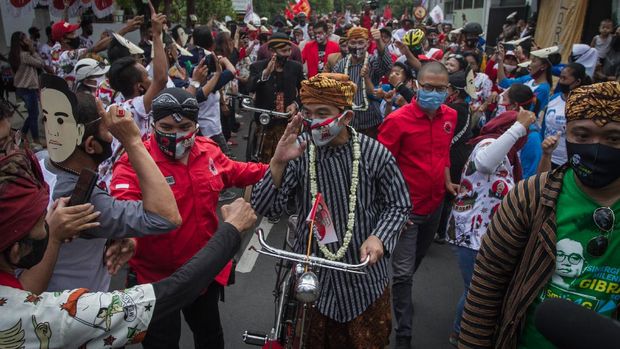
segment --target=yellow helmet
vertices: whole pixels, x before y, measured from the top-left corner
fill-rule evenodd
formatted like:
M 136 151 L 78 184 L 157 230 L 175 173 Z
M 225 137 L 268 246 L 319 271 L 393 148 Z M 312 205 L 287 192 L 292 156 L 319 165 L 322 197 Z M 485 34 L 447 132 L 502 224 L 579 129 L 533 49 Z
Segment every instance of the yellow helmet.
M 424 32 L 420 29 L 416 28 L 410 30 L 406 32 L 402 39 L 402 41 L 405 45 L 409 47 L 413 47 L 417 46 L 421 44 L 425 37 L 425 36 Z

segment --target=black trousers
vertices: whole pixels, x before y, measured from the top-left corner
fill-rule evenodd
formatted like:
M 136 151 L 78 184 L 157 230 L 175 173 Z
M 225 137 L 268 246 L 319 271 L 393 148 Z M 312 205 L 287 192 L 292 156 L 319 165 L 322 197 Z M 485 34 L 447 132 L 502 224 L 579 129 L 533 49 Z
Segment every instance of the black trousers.
M 184 317 L 192 332 L 196 349 L 224 349 L 224 337 L 220 319 L 218 303 L 219 303 L 223 290 L 222 286 L 214 282 L 210 286 L 207 291 L 196 299 L 193 303 L 182 309 Z M 146 335 L 142 345 L 144 349 L 178 349 L 181 330 L 181 323 L 180 312 L 176 312 L 164 318 L 155 319 L 150 324 Z

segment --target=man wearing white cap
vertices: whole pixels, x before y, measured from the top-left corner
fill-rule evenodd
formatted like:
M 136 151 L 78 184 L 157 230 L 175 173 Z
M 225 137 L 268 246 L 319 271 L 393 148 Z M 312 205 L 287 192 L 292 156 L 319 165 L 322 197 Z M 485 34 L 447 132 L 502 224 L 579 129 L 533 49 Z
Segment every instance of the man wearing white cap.
M 89 49 L 79 48 L 80 44 L 80 39 L 76 30 L 81 26 L 78 24 L 72 24 L 62 20 L 52 25 L 51 35 L 56 44 L 52 47 L 50 52 L 51 58 L 51 64 L 55 74 L 67 80 L 71 87 L 75 78 L 73 75 L 74 67 L 78 60 L 86 54 L 90 52 L 99 52 L 105 50 L 110 43 L 111 38 L 107 37 L 100 40 Z M 117 32 L 122 35 L 138 29 L 143 20 L 143 16 L 137 16 L 129 22 Z
M 76 92 L 86 92 L 94 95 L 99 84 L 105 80 L 105 75 L 108 71 L 110 67 L 104 63 L 95 60 L 91 58 L 85 58 L 80 60 L 79 60 L 75 66 L 74 72 L 75 78 L 75 88 Z

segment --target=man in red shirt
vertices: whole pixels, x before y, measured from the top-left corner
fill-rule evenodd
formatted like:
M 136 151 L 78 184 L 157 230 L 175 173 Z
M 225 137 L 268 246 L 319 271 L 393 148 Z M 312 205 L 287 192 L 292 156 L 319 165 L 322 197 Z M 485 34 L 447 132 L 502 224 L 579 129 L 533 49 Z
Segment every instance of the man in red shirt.
M 430 62 L 423 66 L 418 73 L 418 95 L 416 100 L 392 113 L 385 119 L 379 129 L 378 140 L 390 150 L 395 158 L 408 186 L 413 208 L 408 225 L 401 235 L 395 249 L 392 260 L 393 274 L 393 301 L 396 323 L 396 348 L 410 348 L 413 309 L 412 296 L 412 279 L 415 271 L 421 262 L 432 242 L 437 230 L 446 189 L 455 194 L 455 186 L 450 181 L 450 147 L 456 124 L 457 112 L 444 104 L 449 83 L 448 72 L 440 62 Z
M 211 239 L 218 226 L 216 211 L 220 190 L 229 187 L 244 187 L 258 182 L 266 172 L 267 165 L 256 163 L 243 163 L 230 160 L 221 151 L 216 143 L 205 137 L 197 137 L 198 104 L 194 96 L 182 89 L 166 88 L 153 100 L 152 109 L 154 128 L 152 138 L 144 143 L 174 193 L 182 219 L 181 228 L 155 238 L 138 239 L 136 254 L 129 263 L 136 275 L 138 284 L 156 282 L 169 276 L 187 261 Z M 218 302 L 232 271 L 230 261 L 221 271 L 207 290 L 190 305 L 183 309 L 184 316 L 194 334 L 196 348 L 224 348 L 223 333 L 219 317 Z M 180 321 L 179 312 L 175 312 L 152 323 L 143 344 L 143 348 L 177 348 L 180 335 Z M 127 158 L 125 154 L 115 165 L 111 185 L 111 193 L 118 198 L 130 200 L 141 199 L 140 183 Z
M 307 65 L 308 79 L 319 73 L 323 72 L 327 64 L 327 57 L 333 53 L 340 52 L 340 48 L 338 43 L 328 40 L 328 27 L 326 22 L 318 22 L 314 27 L 315 39 L 307 43 L 302 50 L 302 61 Z

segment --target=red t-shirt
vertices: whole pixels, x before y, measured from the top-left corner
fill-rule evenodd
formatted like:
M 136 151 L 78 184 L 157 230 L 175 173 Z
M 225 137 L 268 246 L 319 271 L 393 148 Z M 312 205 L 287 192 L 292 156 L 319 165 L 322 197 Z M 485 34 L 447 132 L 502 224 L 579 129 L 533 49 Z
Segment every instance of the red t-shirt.
M 182 226 L 166 234 L 137 238 L 136 253 L 129 264 L 136 271 L 138 283 L 152 283 L 169 276 L 185 263 L 205 245 L 215 233 L 218 225 L 218 218 L 216 212 L 219 194 L 226 187 L 243 187 L 254 184 L 262 178 L 268 168 L 267 164 L 235 162 L 231 160 L 223 154 L 216 143 L 206 137 L 196 137 L 196 141 L 190 152 L 187 165 L 168 158 L 161 152 L 153 139 L 145 142 L 145 146 L 170 186 L 175 197 L 182 220 Z M 125 200 L 142 200 L 138 179 L 125 153 L 115 165 L 110 189 L 113 196 Z M 215 280 L 222 285 L 227 285 L 232 263 L 228 263 Z
M 389 149 L 394 156 L 408 186 L 411 200 L 413 204 L 413 213 L 420 215 L 426 215 L 434 212 L 444 199 L 446 190 L 445 185 L 445 167 L 450 168 L 450 147 L 457 121 L 457 111 L 443 104 L 437 111 L 435 117 L 431 120 L 419 106 L 414 99 L 412 102 L 389 114 L 379 128 L 378 140 Z
M 6 286 L 18 289 L 23 290 L 23 287 L 19 280 L 12 274 L 1 271 L 0 272 L 0 285 Z

